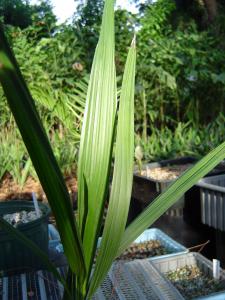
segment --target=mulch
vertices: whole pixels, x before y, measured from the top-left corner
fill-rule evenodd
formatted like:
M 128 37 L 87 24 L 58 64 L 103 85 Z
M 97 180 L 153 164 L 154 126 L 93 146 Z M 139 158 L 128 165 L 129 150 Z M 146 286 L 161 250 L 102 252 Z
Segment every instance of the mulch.
M 28 178 L 26 182 L 22 188 L 14 181 L 11 175 L 7 173 L 2 179 L 0 183 L 0 201 L 11 200 L 23 200 L 30 200 L 32 197 L 32 192 L 35 192 L 37 196 L 38 200 L 40 200 L 46 203 L 47 199 L 45 194 L 39 181 L 38 181 L 31 177 Z M 66 184 L 72 199 L 75 200 L 76 195 L 77 191 L 77 180 L 74 174 L 71 175 L 66 177 L 65 178 Z

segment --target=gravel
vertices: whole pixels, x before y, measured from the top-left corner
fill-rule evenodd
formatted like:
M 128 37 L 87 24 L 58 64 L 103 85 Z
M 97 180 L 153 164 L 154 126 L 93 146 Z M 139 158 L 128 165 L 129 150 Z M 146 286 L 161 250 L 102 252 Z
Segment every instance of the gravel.
M 3 219 L 13 226 L 16 227 L 19 225 L 28 223 L 37 219 L 39 219 L 38 218 L 35 211 L 26 211 L 24 210 L 22 211 L 10 214 L 7 214 L 3 215 Z
M 145 176 L 154 180 L 174 180 L 178 178 L 182 173 L 192 166 L 192 164 L 184 164 L 182 165 L 173 165 L 165 167 L 161 167 L 151 168 L 146 167 L 146 170 L 142 170 L 141 173 L 142 176 Z
M 196 266 L 187 266 L 180 268 L 175 271 L 171 271 L 165 274 L 169 280 L 170 280 L 183 296 L 186 299 L 192 299 L 201 296 L 209 295 L 219 291 L 224 290 L 224 284 L 222 284 L 221 280 L 216 280 L 207 276 Z
M 150 257 L 168 254 L 168 253 L 167 249 L 163 246 L 159 240 L 151 240 L 146 242 L 140 243 L 133 243 L 129 248 L 125 250 L 123 254 L 119 257 L 116 259 L 121 260 L 130 261 L 136 259 L 144 259 Z

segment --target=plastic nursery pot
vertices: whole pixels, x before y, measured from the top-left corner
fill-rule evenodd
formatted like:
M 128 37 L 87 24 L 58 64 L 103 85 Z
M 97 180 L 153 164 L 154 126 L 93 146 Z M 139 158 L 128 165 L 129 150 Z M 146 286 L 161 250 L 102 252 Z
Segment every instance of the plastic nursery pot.
M 185 193 L 184 216 L 184 218 L 185 222 L 191 225 L 198 226 L 198 227 L 202 226 L 202 221 L 201 223 L 202 218 L 201 199 L 201 193 L 202 195 L 201 189 L 199 184 L 195 184 L 190 190 Z M 210 172 L 203 178 L 210 177 L 225 174 L 225 163 L 224 161 L 219 164 Z M 207 223 L 203 221 L 203 224 L 207 224 Z
M 0 270 L 7 274 L 8 273 L 14 273 L 19 272 L 23 270 L 30 269 L 38 269 L 44 267 L 40 258 L 35 255 L 29 248 L 18 240 L 13 237 L 4 229 L 0 229 Z M 50 212 L 49 207 L 45 204 L 39 202 L 39 207 L 42 213 L 41 217 L 35 220 L 25 224 L 18 225 L 17 229 L 21 232 L 28 238 L 32 241 L 43 251 L 48 255 L 48 220 Z M 23 201 L 18 200 L 14 201 L 0 202 L 0 212 L 1 216 L 8 214 L 19 212 L 23 210 L 27 211 L 31 211 L 35 210 L 32 201 Z
M 140 175 L 139 171 L 135 171 L 133 178 L 133 184 L 132 197 L 133 199 L 131 203 L 135 206 L 135 202 L 137 201 L 139 206 L 141 206 L 141 210 L 143 209 L 150 203 L 162 192 L 176 179 L 165 180 L 161 179 L 154 179 L 150 177 Z M 143 170 L 148 169 L 153 170 L 157 168 L 161 168 L 173 166 L 178 166 L 193 164 L 198 160 L 192 157 L 183 157 L 177 159 L 169 160 L 165 160 L 158 162 L 150 163 L 143 166 Z M 167 213 L 171 215 L 183 215 L 184 199 L 184 195 L 171 208 Z

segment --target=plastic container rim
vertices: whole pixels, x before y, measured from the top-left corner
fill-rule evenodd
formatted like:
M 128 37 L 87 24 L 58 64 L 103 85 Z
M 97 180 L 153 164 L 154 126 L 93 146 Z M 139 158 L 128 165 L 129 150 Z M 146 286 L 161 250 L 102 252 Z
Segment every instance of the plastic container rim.
M 40 202 L 38 203 L 40 208 L 44 213 L 41 217 L 27 223 L 21 224 L 16 227 L 16 228 L 20 230 L 25 229 L 28 225 L 31 226 L 35 225 L 41 221 L 45 221 L 49 216 L 51 212 L 49 205 Z M 24 205 L 25 208 L 27 204 L 27 208 L 32 208 L 33 202 L 32 202 L 28 200 L 12 200 L 8 201 L 0 202 L 0 211 L 3 206 L 13 205 L 12 206 L 20 205 Z M 21 207 L 21 211 L 23 208 L 24 207 Z M 0 233 L 2 230 L 3 229 L 0 229 Z M 5 212 L 4 214 L 6 214 Z M 34 209 L 34 206 L 33 207 Z

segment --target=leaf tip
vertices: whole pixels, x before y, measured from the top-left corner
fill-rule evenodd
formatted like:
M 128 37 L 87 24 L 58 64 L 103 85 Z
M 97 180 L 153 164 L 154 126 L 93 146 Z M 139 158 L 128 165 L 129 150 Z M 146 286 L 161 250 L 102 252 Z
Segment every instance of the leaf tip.
M 135 32 L 131 45 L 132 48 L 136 48 L 136 34 Z

